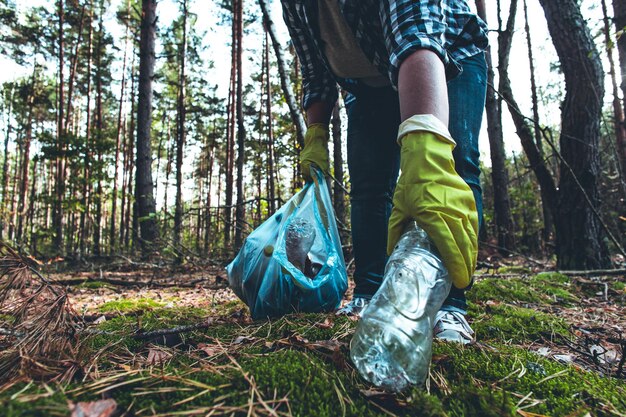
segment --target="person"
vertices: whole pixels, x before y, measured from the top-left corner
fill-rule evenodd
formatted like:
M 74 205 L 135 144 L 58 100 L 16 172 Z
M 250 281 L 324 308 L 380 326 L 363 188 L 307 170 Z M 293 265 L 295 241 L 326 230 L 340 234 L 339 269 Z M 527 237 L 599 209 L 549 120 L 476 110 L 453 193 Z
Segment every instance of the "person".
M 355 289 L 353 299 L 339 314 L 359 314 L 382 283 L 386 260 L 408 223 L 414 220 L 435 243 L 454 285 L 436 318 L 435 337 L 467 344 L 473 339 L 473 332 L 465 319 L 466 305 L 464 290 L 470 286 L 477 259 L 477 237 L 482 208 L 477 143 L 486 91 L 486 67 L 483 52 L 487 45 L 486 25 L 470 9 L 465 0 L 419 1 L 397 0 L 282 0 L 283 14 L 301 65 L 304 93 L 303 102 L 308 124 L 304 147 L 300 154 L 301 172 L 306 180 L 310 180 L 310 166 L 315 165 L 328 173 L 328 126 L 332 110 L 338 98 L 337 83 L 349 93 L 345 99 L 348 118 L 348 164 L 351 186 L 351 216 L 353 247 L 355 259 Z

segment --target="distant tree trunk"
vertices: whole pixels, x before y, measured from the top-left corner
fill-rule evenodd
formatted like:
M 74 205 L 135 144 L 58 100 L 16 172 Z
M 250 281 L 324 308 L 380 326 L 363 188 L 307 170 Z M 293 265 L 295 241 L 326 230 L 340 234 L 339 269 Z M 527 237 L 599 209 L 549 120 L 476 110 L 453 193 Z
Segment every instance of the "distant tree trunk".
M 1 207 L 5 209 L 7 202 L 7 193 L 9 181 L 9 156 L 8 147 L 12 130 L 12 123 L 9 122 L 15 95 L 15 87 L 12 87 L 6 111 L 8 119 L 6 123 L 6 128 L 4 140 L 3 152 L 2 185 L 2 192 Z M 4 239 L 5 220 L 7 213 L 0 209 L 0 240 Z
M 123 226 L 121 228 L 120 242 L 124 241 L 124 246 L 127 251 L 131 247 L 129 246 L 131 233 L 130 226 L 130 220 L 132 216 L 132 189 L 134 150 L 134 103 L 135 101 L 134 76 L 131 71 L 131 121 L 128 130 L 128 137 L 126 146 L 127 152 L 125 166 L 126 176 L 125 197 L 126 195 L 125 204 L 124 215 L 122 216 Z
M 488 67 L 488 91 L 486 97 L 486 105 L 487 129 L 489 140 L 492 165 L 491 175 L 493 184 L 495 225 L 498 244 L 502 253 L 506 253 L 514 247 L 514 224 L 512 218 L 508 186 L 509 182 L 509 177 L 505 162 L 506 158 L 504 146 L 502 122 L 502 99 L 496 96 L 495 85 L 495 75 L 492 60 L 491 48 L 489 48 L 486 56 Z M 506 28 L 503 30 L 500 12 L 500 1 L 498 0 L 498 60 L 498 66 L 500 81 L 500 90 L 502 83 L 502 74 L 507 71 L 513 31 L 513 24 L 516 10 L 517 0 L 512 0 L 510 13 Z M 477 3 L 480 16 L 483 20 L 487 19 L 484 8 Z
M 151 163 L 152 163 L 151 142 L 152 98 L 153 94 L 152 81 L 154 76 L 155 52 L 156 10 L 157 4 L 156 0 L 142 0 L 142 12 L 140 42 L 140 60 L 137 115 L 136 189 L 137 219 L 140 226 L 140 241 L 143 254 L 147 255 L 150 251 L 158 236 L 155 201 L 153 195 L 153 187 Z
M 127 147 L 129 151 L 128 157 L 128 161 L 127 194 L 128 192 L 126 215 L 124 230 L 125 230 L 124 243 L 126 250 L 130 250 L 131 236 L 134 248 L 138 243 L 138 228 L 136 199 L 132 197 L 133 195 L 133 178 L 135 139 L 135 123 L 136 107 L 135 58 L 133 53 L 133 63 L 131 69 L 131 116 L 129 128 Z M 131 225 L 131 218 L 132 220 L 132 228 Z
M 47 167 L 46 183 L 45 190 L 45 194 L 47 198 L 51 200 L 53 198 L 54 184 L 55 173 L 54 168 L 56 165 L 56 161 L 50 161 Z M 44 205 L 45 209 L 44 218 L 45 218 L 44 227 L 46 230 L 50 228 L 51 224 L 51 220 L 53 207 L 49 204 L 45 203 Z
M 22 234 L 24 222 L 26 215 L 26 203 L 29 177 L 28 179 L 30 156 L 30 151 L 32 136 L 32 115 L 34 90 L 32 91 L 28 100 L 28 112 L 25 136 L 23 144 L 23 155 L 21 169 L 20 188 L 18 200 L 17 217 L 17 223 L 16 242 L 22 243 Z M 35 75 L 33 75 L 32 89 L 35 90 Z
M 32 170 L 31 177 L 32 177 L 28 211 L 27 216 L 27 227 L 30 227 L 28 234 L 29 238 L 28 239 L 30 244 L 31 250 L 33 247 L 33 226 L 35 221 L 34 216 L 35 211 L 36 191 L 37 178 L 36 173 L 38 162 L 37 155 L 33 159 Z
M 11 194 L 10 205 L 10 217 L 11 219 L 9 225 L 9 239 L 14 241 L 15 237 L 15 226 L 17 222 L 16 216 L 17 216 L 16 204 L 17 200 L 17 185 L 19 181 L 19 176 L 20 172 L 21 162 L 23 158 L 23 150 L 21 146 L 17 150 L 17 154 L 15 158 L 14 170 L 12 178 L 13 178 Z M 18 144 L 21 143 L 23 138 L 19 137 L 17 141 Z
M 626 114 L 626 36 L 623 35 L 618 37 L 616 43 L 620 65 L 621 81 L 620 85 L 622 92 L 622 102 L 624 110 L 624 114 Z M 621 33 L 626 26 L 626 0 L 612 0 L 613 10 L 613 19 L 616 32 Z M 621 167 L 625 170 L 624 166 Z
M 345 194 L 343 189 L 344 171 L 344 160 L 342 150 L 341 124 L 340 109 L 340 101 L 338 100 L 333 110 L 331 120 L 333 144 L 333 168 L 335 180 L 333 194 L 333 206 L 336 217 L 340 223 L 340 235 L 343 241 L 348 237 L 344 227 L 346 223 L 345 200 Z
M 273 129 L 272 100 L 272 89 L 270 73 L 269 46 L 269 32 L 266 24 L 265 29 L 265 65 L 267 77 L 266 90 L 266 106 L 267 128 L 267 144 L 268 148 L 267 159 L 267 180 L 268 210 L 268 215 L 273 215 L 276 210 L 276 175 L 274 165 L 275 167 L 275 155 Z
M 603 14 L 605 41 L 609 66 L 609 70 L 612 86 L 614 122 L 614 126 L 616 139 L 616 144 L 618 155 L 618 161 L 621 168 L 621 186 L 622 198 L 626 199 L 626 183 L 626 132 L 624 124 L 624 110 L 620 103 L 618 86 L 617 84 L 615 64 L 613 54 L 612 39 L 611 39 L 609 18 L 607 12 L 606 0 L 601 0 Z M 623 36 L 618 37 L 618 43 Z M 626 1 L 621 2 L 626 4 Z
M 525 117 L 521 112 L 512 92 L 511 84 L 507 70 L 500 73 L 501 79 L 499 85 L 500 94 L 503 96 L 513 120 L 523 149 L 529 161 L 530 165 L 542 190 L 544 190 L 546 199 L 544 202 L 548 207 L 554 219 L 556 213 L 557 189 L 553 178 L 547 166 L 535 141 L 533 131 L 528 125 Z
M 235 240 L 235 250 L 239 250 L 242 244 L 243 238 L 243 230 L 245 222 L 244 190 L 243 183 L 244 176 L 245 146 L 246 134 L 243 116 L 243 91 L 242 68 L 242 54 L 243 50 L 242 46 L 243 30 L 243 0 L 236 0 L 237 20 L 238 20 L 237 29 L 237 94 L 236 108 L 237 128 L 237 145 L 238 149 L 237 162 L 237 194 L 236 217 Z
M 129 34 L 129 28 L 127 24 L 125 33 L 126 40 L 124 46 L 122 69 L 122 77 L 120 91 L 120 96 L 118 108 L 118 113 L 116 143 L 114 158 L 114 169 L 112 199 L 109 236 L 110 241 L 109 246 L 110 252 L 113 253 L 116 249 L 116 223 L 117 211 L 118 189 L 118 179 L 119 169 L 120 149 L 123 139 L 122 134 L 123 112 L 123 106 L 125 95 L 126 76 L 127 54 Z
M 87 219 L 89 218 L 91 189 L 90 184 L 90 152 L 91 148 L 90 144 L 91 126 L 91 77 L 92 55 L 92 37 L 93 31 L 91 22 L 92 18 L 91 12 L 92 8 L 92 2 L 90 2 L 89 8 L 90 12 L 89 19 L 88 46 L 87 69 L 87 93 L 85 141 L 83 175 L 83 186 L 81 203 L 83 207 L 80 217 L 80 223 L 79 246 L 80 256 L 86 256 L 87 226 Z
M 59 63 L 58 98 L 57 131 L 57 145 L 56 168 L 55 193 L 55 198 L 53 216 L 53 224 L 55 232 L 54 247 L 58 254 L 62 256 L 63 246 L 63 200 L 65 187 L 64 184 L 64 160 L 63 156 L 64 150 L 64 133 L 63 129 L 64 125 L 64 47 L 64 5 L 63 0 L 58 0 L 58 16 L 59 20 L 58 33 L 58 59 Z
M 539 114 L 534 62 L 533 52 L 529 24 L 526 0 L 524 0 L 523 5 L 524 16 L 526 37 L 529 62 L 531 89 L 531 95 L 533 111 L 534 127 L 534 134 L 536 145 L 541 155 L 543 156 L 542 136 L 539 119 Z M 547 202 L 549 198 L 545 195 L 547 191 L 540 187 L 542 206 L 543 221 L 544 225 L 542 233 L 542 239 L 544 244 L 549 242 L 554 225 L 552 215 Z
M 229 252 L 231 242 L 232 220 L 233 191 L 234 177 L 234 142 L 235 110 L 236 90 L 237 64 L 237 57 L 236 53 L 237 49 L 237 31 L 236 6 L 233 1 L 232 33 L 231 44 L 231 68 L 229 94 L 227 109 L 226 167 L 225 172 L 226 179 L 225 184 L 224 232 L 224 250 Z
M 9 154 L 8 149 L 9 141 L 12 131 L 12 124 L 8 120 L 6 124 L 5 138 L 4 136 L 2 179 L 2 192 L 1 207 L 5 209 L 7 202 L 7 194 L 9 179 Z M 0 212 L 0 240 L 4 239 L 5 220 L 6 212 L 5 214 L 4 209 Z M 14 87 L 11 91 L 11 95 L 9 101 L 7 111 L 8 117 L 10 117 L 14 96 Z
M 600 220 L 594 212 L 599 205 L 598 181 L 599 169 L 599 153 L 598 148 L 601 115 L 604 92 L 604 75 L 599 56 L 588 28 L 576 0 L 539 0 L 545 13 L 552 40 L 560 59 L 565 80 L 566 94 L 562 109 L 562 124 L 560 140 L 561 156 L 558 214 L 555 218 L 558 267 L 562 269 L 600 269 L 610 266 L 609 252 L 603 239 Z
M 266 154 L 264 147 L 263 139 L 264 135 L 263 131 L 264 109 L 264 99 L 266 79 L 266 67 L 265 52 L 267 49 L 265 45 L 263 47 L 263 54 L 261 62 L 261 71 L 259 91 L 260 91 L 259 103 L 258 120 L 257 124 L 258 128 L 257 153 L 255 167 L 257 184 L 255 223 L 255 227 L 261 223 L 262 213 L 263 181 L 263 167 L 268 164 L 263 164 L 263 154 Z M 268 173 L 266 171 L 266 192 L 268 188 L 267 179 Z
M 290 80 L 288 75 L 287 66 L 281 46 L 276 34 L 276 29 L 269 13 L 266 0 L 258 0 L 262 11 L 265 26 L 271 37 L 273 47 L 277 60 L 282 89 L 289 109 L 292 120 L 296 128 L 297 140 L 301 148 L 304 144 L 304 135 L 306 131 L 306 124 L 296 97 L 293 92 Z
M 223 181 L 218 181 L 217 198 L 217 211 L 219 214 L 219 208 L 221 207 L 222 201 L 222 192 L 223 188 L 222 187 Z M 225 170 L 225 166 L 222 164 L 218 164 L 218 177 L 219 179 L 223 175 Z M 223 224 L 223 222 L 215 222 L 215 231 L 216 235 L 220 233 L 221 232 L 220 228 L 220 224 Z M 219 219 L 219 215 L 218 213 L 218 217 Z
M 68 85 L 67 106 L 66 117 L 64 123 L 64 131 L 68 131 L 70 119 L 72 115 L 72 108 L 74 85 L 77 70 L 79 53 L 78 53 L 81 42 L 84 23 L 84 19 L 85 9 L 86 5 L 83 5 L 81 11 L 79 28 L 78 29 L 76 42 L 73 56 L 71 60 L 70 75 L 67 85 Z
M 212 186 L 213 166 L 214 162 L 215 146 L 215 138 L 210 138 L 211 142 L 209 154 L 208 169 L 207 179 L 208 183 L 206 198 L 205 219 L 204 250 L 204 254 L 208 256 L 210 249 L 210 239 L 211 235 L 210 231 L 211 225 L 211 208 Z M 215 132 L 215 123 L 214 128 L 213 132 Z
M 122 127 L 121 144 L 120 150 L 122 157 L 121 156 L 122 173 L 120 193 L 120 206 L 119 225 L 117 237 L 119 241 L 118 247 L 121 249 L 124 243 L 124 222 L 126 211 L 126 200 L 127 192 L 126 188 L 128 171 L 128 145 L 125 139 L 127 135 L 127 121 L 125 120 Z
M 167 130 L 168 134 L 168 141 L 169 145 L 166 156 L 166 163 L 165 182 L 163 202 L 163 216 L 164 220 L 161 233 L 165 236 L 167 234 L 169 221 L 168 202 L 168 197 L 169 183 L 170 175 L 172 171 L 172 166 L 174 142 L 171 139 L 171 133 L 169 124 L 168 120 L 168 126 Z
M 182 39 L 182 43 L 179 47 L 179 69 L 180 67 L 179 77 L 177 103 L 176 167 L 176 194 L 174 224 L 174 245 L 178 251 L 181 244 L 181 239 L 183 216 L 182 187 L 182 170 L 185 140 L 185 121 L 186 117 L 185 100 L 185 88 L 186 80 L 185 67 L 186 63 L 187 21 L 187 0 L 182 0 L 183 28 Z M 182 262 L 181 256 L 177 256 L 177 261 Z
M 102 58 L 102 41 L 104 32 L 103 28 L 104 10 L 103 2 L 101 5 L 99 20 L 96 65 L 96 100 L 95 123 L 96 136 L 95 140 L 97 156 L 97 169 L 94 170 L 97 179 L 95 196 L 96 200 L 96 209 L 94 223 L 93 254 L 96 256 L 101 256 L 101 238 L 103 210 L 103 189 L 102 184 L 104 171 L 101 144 L 103 140 L 103 111 L 102 70 L 103 70 L 101 62 Z

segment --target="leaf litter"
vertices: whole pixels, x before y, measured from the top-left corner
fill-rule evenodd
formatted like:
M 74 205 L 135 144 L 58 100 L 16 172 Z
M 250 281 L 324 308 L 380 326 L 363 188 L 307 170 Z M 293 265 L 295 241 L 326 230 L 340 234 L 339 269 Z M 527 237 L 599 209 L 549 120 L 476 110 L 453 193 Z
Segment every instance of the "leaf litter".
M 82 395 L 105 396 L 120 390 L 128 390 L 133 398 L 179 393 L 185 396 L 174 404 L 184 406 L 216 391 L 228 393 L 216 397 L 211 406 L 188 408 L 159 414 L 149 409 L 134 409 L 134 415 L 254 415 L 285 416 L 292 415 L 289 393 L 269 393 L 259 386 L 255 377 L 240 364 L 240 358 L 288 350 L 309 353 L 333 364 L 334 369 L 344 370 L 354 379 L 354 371 L 348 359 L 348 340 L 354 326 L 349 319 L 338 323 L 332 315 L 324 316 L 303 326 L 289 317 L 271 322 L 253 322 L 234 294 L 218 279 L 192 277 L 193 286 L 185 285 L 191 274 L 143 276 L 144 270 L 134 274 L 135 286 L 103 286 L 91 289 L 76 285 L 65 287 L 68 306 L 78 306 L 73 314 L 78 318 L 93 315 L 95 319 L 77 329 L 97 329 L 99 324 L 120 317 L 140 316 L 151 307 L 133 311 L 118 311 L 102 314 L 99 309 L 104 304 L 121 300 L 152 299 L 159 302 L 162 309 L 199 308 L 205 317 L 197 317 L 197 323 L 161 330 L 179 332 L 191 332 L 223 325 L 231 326 L 236 330 L 232 336 L 211 336 L 199 334 L 199 341 L 171 346 L 149 343 L 131 349 L 112 342 L 94 353 L 86 360 L 78 355 L 71 358 L 77 370 L 72 378 L 81 377 L 83 384 L 64 393 L 77 398 Z M 537 341 L 528 345 L 518 344 L 547 358 L 577 365 L 583 369 L 623 378 L 623 331 L 626 318 L 623 303 L 616 303 L 610 292 L 607 301 L 603 293 L 580 297 L 578 305 L 570 306 L 537 304 L 531 307 L 565 319 L 571 328 L 571 338 Z M 394 409 L 405 409 L 411 401 L 357 382 L 360 394 L 383 413 L 394 415 Z M 238 373 L 246 384 L 235 389 L 230 382 L 214 385 L 194 379 L 199 371 L 225 376 Z M 543 402 L 527 392 L 511 394 L 518 398 L 517 413 L 522 416 L 542 416 L 525 410 Z M 429 382 L 445 395 L 451 395 L 453 389 L 443 373 L 433 368 Z M 520 362 L 511 375 L 518 379 L 526 372 L 540 373 L 540 364 Z M 106 410 L 105 403 L 96 406 L 99 401 L 69 403 L 68 408 L 73 414 L 79 405 L 86 404 L 87 409 Z M 332 381 L 343 409 L 352 401 L 338 382 Z M 25 393 L 14 395 L 17 401 L 30 401 L 52 395 L 50 390 L 37 396 Z M 332 336 L 326 339 L 308 338 L 307 333 L 332 330 Z M 186 367 L 176 371 L 167 365 L 178 358 L 185 357 Z M 229 400 L 245 392 L 247 402 L 234 406 Z M 451 359 L 445 355 L 433 356 L 433 363 L 444 364 Z M 477 349 L 488 351 L 494 350 L 486 344 L 476 344 Z M 543 376 L 542 382 L 559 377 L 561 373 Z M 499 305 L 499 300 L 486 300 L 484 304 Z M 2 335 L 1 342 L 16 335 Z M 161 286 L 149 285 L 158 278 Z M 108 414 L 92 414 L 99 417 L 108 417 Z M 48 376 L 57 372 L 51 367 Z M 115 279 L 121 279 L 118 271 Z M 114 275 L 101 274 L 105 278 Z

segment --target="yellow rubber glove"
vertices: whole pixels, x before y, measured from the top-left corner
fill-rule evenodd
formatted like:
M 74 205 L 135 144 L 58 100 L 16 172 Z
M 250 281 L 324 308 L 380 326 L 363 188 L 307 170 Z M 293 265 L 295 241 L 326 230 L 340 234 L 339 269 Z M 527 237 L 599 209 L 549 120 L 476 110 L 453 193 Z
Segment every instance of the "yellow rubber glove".
M 329 171 L 329 162 L 328 145 L 329 137 L 328 126 L 321 124 L 313 124 L 308 127 L 304 140 L 304 147 L 300 154 L 300 163 L 301 173 L 306 182 L 313 182 L 310 169 L 311 165 L 316 165 L 326 175 Z
M 393 201 L 394 205 L 389 222 L 388 246 L 387 251 L 391 253 L 405 229 L 407 223 L 413 220 L 426 232 L 436 245 L 455 287 L 462 289 L 469 285 L 476 266 L 478 247 L 478 216 L 472 191 L 455 170 L 452 152 L 455 145 L 443 123 L 431 115 L 418 115 L 410 118 L 401 125 L 399 134 L 401 149 L 401 175 L 396 186 Z

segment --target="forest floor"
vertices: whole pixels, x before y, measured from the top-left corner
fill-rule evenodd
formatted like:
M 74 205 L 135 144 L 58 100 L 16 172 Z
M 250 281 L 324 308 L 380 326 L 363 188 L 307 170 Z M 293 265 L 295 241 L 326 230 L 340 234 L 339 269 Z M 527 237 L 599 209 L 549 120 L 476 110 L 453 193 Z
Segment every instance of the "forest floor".
M 466 347 L 435 341 L 428 384 L 394 395 L 371 386 L 359 377 L 349 358 L 349 343 L 356 321 L 331 314 L 295 314 L 269 321 L 252 321 L 245 305 L 228 288 L 223 266 L 163 268 L 148 265 L 111 263 L 46 275 L 52 285 L 63 284 L 73 312 L 81 318 L 68 353 L 49 349 L 37 359 L 22 350 L 10 371 L 0 378 L 0 416 L 9 416 L 261 416 L 523 416 L 626 416 L 626 335 L 626 288 L 623 276 L 565 276 L 516 261 L 515 266 L 481 271 L 471 292 L 469 317 L 478 341 Z M 19 343 L 20 335 L 0 331 L 0 351 L 10 352 L 9 340 Z M 0 310 L 0 323 L 12 320 Z

